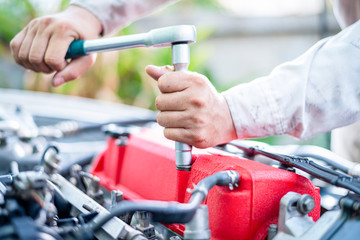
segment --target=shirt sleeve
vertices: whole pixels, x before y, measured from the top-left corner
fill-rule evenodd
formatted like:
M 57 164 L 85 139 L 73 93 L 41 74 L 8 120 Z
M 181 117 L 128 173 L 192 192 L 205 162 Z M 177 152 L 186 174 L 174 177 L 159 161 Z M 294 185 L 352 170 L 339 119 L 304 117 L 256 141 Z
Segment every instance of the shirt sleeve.
M 321 40 L 301 56 L 294 60 L 283 64 L 275 68 L 269 76 L 263 77 L 248 83 L 236 86 L 222 93 L 228 103 L 237 133 L 239 138 L 255 138 L 276 135 L 288 134 L 300 138 L 307 138 L 356 121 L 360 119 L 360 20 L 331 38 Z
M 70 5 L 75 5 L 86 9 L 95 15 L 99 20 L 103 26 L 103 30 L 102 34 L 106 35 L 118 29 L 127 25 L 133 21 L 142 17 L 155 11 L 166 4 L 172 3 L 178 0 L 153 0 L 149 1 L 143 0 L 81 0 L 71 0 Z

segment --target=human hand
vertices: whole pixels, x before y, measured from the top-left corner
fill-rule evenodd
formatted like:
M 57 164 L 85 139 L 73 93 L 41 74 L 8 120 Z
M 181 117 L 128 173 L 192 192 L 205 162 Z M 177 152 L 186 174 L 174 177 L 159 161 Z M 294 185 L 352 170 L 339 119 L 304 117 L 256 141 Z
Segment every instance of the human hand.
M 228 106 L 224 97 L 218 93 L 206 77 L 197 73 L 186 71 L 174 72 L 170 66 L 161 67 L 147 66 L 146 73 L 158 82 L 158 86 L 162 94 L 156 98 L 156 108 L 160 111 L 157 116 L 157 120 L 160 125 L 165 127 L 164 132 L 165 137 L 172 140 L 189 144 L 196 147 L 201 148 L 211 147 L 223 143 L 225 143 L 237 138 L 236 132 Z
M 13 38 L 10 44 L 13 56 L 16 62 L 26 68 L 37 72 L 50 73 L 56 72 L 52 80 L 53 86 L 58 86 L 68 81 L 76 79 L 89 68 L 95 61 L 96 55 L 80 57 L 69 62 L 65 60 L 65 55 L 70 44 L 73 40 L 84 39 L 90 39 L 97 38 L 102 30 L 101 22 L 90 12 L 82 8 L 75 6 L 70 6 L 64 11 L 56 14 L 34 19 L 20 32 Z

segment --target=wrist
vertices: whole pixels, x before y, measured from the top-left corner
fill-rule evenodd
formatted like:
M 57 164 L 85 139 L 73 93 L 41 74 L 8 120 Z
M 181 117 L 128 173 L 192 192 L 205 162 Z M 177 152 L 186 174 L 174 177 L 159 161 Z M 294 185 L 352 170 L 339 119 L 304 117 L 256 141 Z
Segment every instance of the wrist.
M 220 107 L 221 105 L 223 120 L 222 118 L 223 124 L 221 124 L 223 127 L 223 136 L 222 143 L 225 143 L 234 140 L 238 138 L 237 135 L 236 130 L 232 117 L 228 104 L 225 98 L 222 94 L 219 94 L 220 102 Z
M 101 35 L 103 31 L 103 27 L 100 21 L 93 13 L 86 9 L 75 5 L 69 5 L 69 7 L 62 13 L 67 14 L 69 14 L 70 19 L 77 19 L 73 21 L 79 23 L 79 27 L 87 33 L 80 37 L 83 39 L 88 38 L 89 38 L 89 36 L 92 38 L 96 38 Z

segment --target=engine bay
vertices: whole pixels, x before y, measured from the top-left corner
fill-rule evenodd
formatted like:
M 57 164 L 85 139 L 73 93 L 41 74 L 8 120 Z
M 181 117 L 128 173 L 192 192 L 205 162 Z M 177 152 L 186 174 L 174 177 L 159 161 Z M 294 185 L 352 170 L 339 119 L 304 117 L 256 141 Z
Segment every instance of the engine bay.
M 172 240 L 191 239 L 215 239 L 219 240 L 244 239 L 355 239 L 359 233 L 360 190 L 359 165 L 341 158 L 328 150 L 313 146 L 270 146 L 261 142 L 240 140 L 212 148 L 192 150 L 192 158 L 190 166 L 179 166 L 176 162 L 174 143 L 163 136 L 162 130 L 156 123 L 156 113 L 143 109 L 93 100 L 47 94 L 38 94 L 16 90 L 1 90 L 0 109 L 0 239 L 168 239 Z

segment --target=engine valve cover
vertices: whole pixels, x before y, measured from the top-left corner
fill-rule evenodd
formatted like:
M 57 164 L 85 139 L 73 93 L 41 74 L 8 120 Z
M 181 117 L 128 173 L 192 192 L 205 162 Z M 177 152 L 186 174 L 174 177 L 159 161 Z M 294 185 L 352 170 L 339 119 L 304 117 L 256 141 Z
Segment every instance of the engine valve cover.
M 310 180 L 293 172 L 279 169 L 257 162 L 230 154 L 213 148 L 205 149 L 194 149 L 192 158 L 193 164 L 190 171 L 176 170 L 174 142 L 167 140 L 160 134 L 148 129 L 144 129 L 138 133 L 130 134 L 124 141 L 115 136 L 109 137 L 106 149 L 97 156 L 92 166 L 91 173 L 99 177 L 101 185 L 109 190 L 119 190 L 123 192 L 124 198 L 130 200 L 143 199 L 169 201 L 188 202 L 190 195 L 186 190 L 204 178 L 219 171 L 234 170 L 240 174 L 239 186 L 231 190 L 229 188 L 216 186 L 209 191 L 208 196 L 205 202 L 209 210 L 209 221 L 211 233 L 211 239 L 221 240 L 242 239 L 265 239 L 267 235 L 267 230 L 270 224 L 277 224 L 281 197 L 290 191 L 310 195 L 314 198 L 316 206 L 309 215 L 316 221 L 320 215 L 320 200 L 319 189 L 313 186 Z M 184 225 L 174 225 L 167 226 L 183 236 Z

